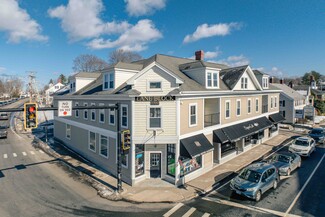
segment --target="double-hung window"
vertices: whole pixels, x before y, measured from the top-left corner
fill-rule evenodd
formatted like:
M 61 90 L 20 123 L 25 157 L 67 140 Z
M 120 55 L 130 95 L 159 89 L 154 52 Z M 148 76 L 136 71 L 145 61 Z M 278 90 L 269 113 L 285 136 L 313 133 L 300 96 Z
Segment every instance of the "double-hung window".
M 241 115 L 241 102 L 242 101 L 238 100 L 236 102 L 236 115 L 239 116 Z
M 75 117 L 78 118 L 79 118 L 79 110 L 77 109 L 75 109 Z M 75 102 L 75 106 L 78 107 L 79 105 L 79 103 L 77 102 Z
M 262 82 L 263 80 L 263 86 L 262 84 L 263 88 L 268 88 L 268 78 L 263 78 Z
M 88 109 L 84 109 L 83 111 L 84 117 L 84 119 L 88 119 Z M 88 107 L 88 103 L 84 103 L 84 107 L 88 108 L 86 107 Z
M 104 89 L 108 89 L 109 78 L 109 74 L 104 74 Z
M 274 107 L 277 108 L 277 97 L 275 97 L 274 100 Z
M 255 103 L 256 108 L 255 109 L 257 113 L 259 110 L 259 101 L 257 97 Z
M 241 80 L 241 89 L 247 89 L 248 78 L 246 77 L 242 77 Z
M 225 104 L 225 118 L 229 118 L 230 116 L 230 101 L 226 101 Z
M 197 124 L 197 104 L 190 104 L 189 107 L 189 124 L 190 122 L 189 126 L 191 127 L 192 126 L 196 126 Z
M 270 106 L 272 110 L 273 107 L 273 102 L 274 98 L 272 96 L 271 98 L 271 105 Z
M 121 119 L 121 126 L 127 128 L 128 126 L 128 106 L 126 105 L 122 105 L 121 108 L 121 114 L 122 112 Z
M 207 73 L 207 85 L 208 87 L 212 87 L 212 73 L 208 72 L 210 73 Z
M 213 87 L 218 87 L 218 74 L 217 73 L 213 73 Z
M 89 131 L 89 141 L 88 145 L 89 144 L 88 146 L 89 150 L 94 151 L 92 152 L 96 152 L 96 133 Z
M 247 113 L 250 114 L 251 112 L 251 99 L 248 99 L 247 104 Z
M 96 110 L 95 109 L 91 109 L 91 121 L 96 121 Z M 95 106 L 95 103 L 91 103 L 91 106 Z
M 99 154 L 104 157 L 108 158 L 108 138 L 105 136 L 101 135 L 100 138 L 100 152 Z
M 109 110 L 109 124 L 111 125 L 115 125 L 115 109 L 111 108 Z M 108 105 L 111 106 L 115 106 L 112 104 Z
M 105 110 L 104 109 L 100 109 L 99 112 L 99 122 L 101 123 L 105 123 Z M 104 106 L 104 103 L 100 103 L 99 106 Z
M 218 73 L 216 72 L 212 73 L 214 72 L 207 72 L 207 87 L 218 87 Z
M 161 108 L 159 107 L 150 107 L 149 110 L 149 128 L 161 128 Z
M 106 73 L 108 74 L 104 74 L 104 85 L 103 83 L 104 88 L 102 89 L 114 89 L 114 73 Z

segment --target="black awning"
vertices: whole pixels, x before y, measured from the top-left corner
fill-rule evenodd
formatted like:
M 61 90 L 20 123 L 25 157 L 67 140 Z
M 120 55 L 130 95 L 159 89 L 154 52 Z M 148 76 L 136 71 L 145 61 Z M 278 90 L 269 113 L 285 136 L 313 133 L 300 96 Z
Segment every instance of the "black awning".
M 267 128 L 272 126 L 273 125 L 271 121 L 265 117 L 262 117 L 260 118 L 242 123 L 227 127 L 223 128 L 222 129 L 222 130 L 226 136 L 231 140 L 229 141 L 236 141 L 241 138 L 251 135 Z
M 226 136 L 222 130 L 223 129 L 217 129 L 219 130 L 214 130 L 213 133 L 214 134 L 213 137 L 213 141 L 218 143 L 222 143 L 220 144 L 230 141 L 228 137 Z
M 284 121 L 285 119 L 280 113 L 277 113 L 270 115 L 269 118 L 273 123 L 278 123 Z
M 194 136 L 183 139 L 180 140 L 181 147 L 180 150 L 180 155 L 182 156 L 186 156 L 190 158 L 193 158 L 203 154 L 214 149 L 213 148 L 212 144 L 209 141 L 204 135 L 205 134 L 199 134 Z

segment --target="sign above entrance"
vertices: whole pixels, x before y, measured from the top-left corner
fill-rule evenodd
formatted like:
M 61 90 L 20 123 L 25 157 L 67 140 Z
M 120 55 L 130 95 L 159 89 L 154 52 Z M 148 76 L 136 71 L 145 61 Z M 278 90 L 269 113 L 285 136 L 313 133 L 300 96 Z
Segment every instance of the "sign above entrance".
M 159 105 L 159 102 L 162 101 L 175 101 L 175 96 L 141 96 L 139 97 L 135 97 L 135 101 L 138 102 L 150 102 L 151 105 Z
M 71 116 L 72 114 L 72 101 L 59 101 L 58 104 L 58 116 L 60 117 L 64 117 Z

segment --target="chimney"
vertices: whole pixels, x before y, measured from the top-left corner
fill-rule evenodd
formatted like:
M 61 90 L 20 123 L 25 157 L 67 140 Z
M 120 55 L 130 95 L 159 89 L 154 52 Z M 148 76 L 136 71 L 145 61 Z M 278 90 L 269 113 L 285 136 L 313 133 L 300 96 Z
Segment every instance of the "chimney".
M 269 78 L 269 83 L 274 83 L 274 77 L 273 76 Z
M 62 82 L 61 78 L 58 78 L 57 82 L 60 83 Z
M 291 80 L 289 83 L 289 87 L 292 88 L 293 88 L 293 82 Z
M 280 84 L 284 84 L 284 79 L 282 77 L 280 80 Z
M 202 60 L 203 62 L 204 58 L 204 54 L 203 50 L 198 50 L 200 51 L 196 51 L 195 54 L 195 59 L 198 60 Z

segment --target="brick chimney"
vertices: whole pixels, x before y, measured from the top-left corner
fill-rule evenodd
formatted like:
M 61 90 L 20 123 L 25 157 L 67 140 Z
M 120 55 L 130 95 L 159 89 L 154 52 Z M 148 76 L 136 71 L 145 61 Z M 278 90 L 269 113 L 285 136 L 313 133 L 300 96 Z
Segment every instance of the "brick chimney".
M 274 77 L 270 77 L 269 79 L 269 83 L 274 83 Z
M 202 50 L 198 50 L 200 51 L 196 51 L 195 54 L 195 59 L 198 60 L 202 60 L 203 62 L 204 58 L 204 51 Z
M 290 81 L 288 86 L 291 88 L 293 88 L 293 86 L 294 86 L 292 81 Z
M 280 84 L 284 84 L 284 79 L 282 77 L 280 80 Z

